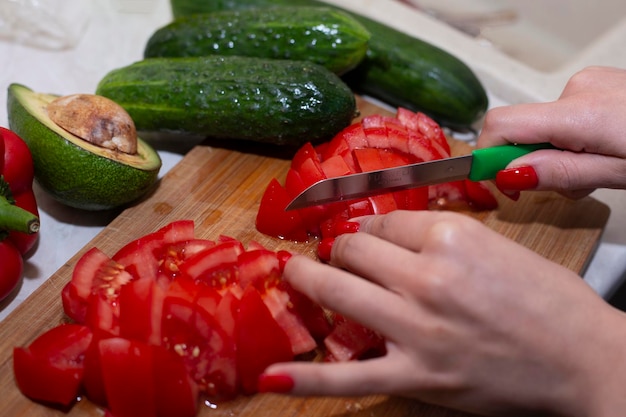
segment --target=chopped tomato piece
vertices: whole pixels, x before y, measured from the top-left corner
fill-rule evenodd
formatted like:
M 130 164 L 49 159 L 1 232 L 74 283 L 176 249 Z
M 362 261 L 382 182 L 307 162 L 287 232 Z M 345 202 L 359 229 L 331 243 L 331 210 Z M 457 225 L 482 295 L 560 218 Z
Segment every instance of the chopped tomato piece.
M 318 304 L 314 302 L 308 297 L 302 293 L 296 290 L 290 285 L 284 281 L 279 284 L 279 288 L 288 293 L 289 299 L 288 308 L 296 314 L 308 330 L 312 337 L 317 341 L 323 340 L 331 331 L 331 325 L 323 308 Z
M 284 211 L 291 200 L 284 187 L 274 178 L 269 184 L 262 198 L 256 220 L 256 226 L 259 231 L 266 234 L 290 240 L 304 242 L 308 240 L 308 235 L 302 218 L 298 211 Z
M 289 339 L 293 356 L 312 351 L 317 345 L 300 316 L 297 315 L 290 307 L 291 303 L 290 294 L 276 287 L 270 287 L 261 295 L 264 303 L 271 313 L 274 319 L 285 332 Z
M 328 350 L 327 360 L 334 361 L 346 361 L 368 357 L 381 356 L 385 351 L 384 339 L 377 333 L 354 321 L 340 315 L 336 315 L 333 330 L 324 340 L 324 344 Z
M 113 260 L 122 265 L 127 272 L 131 274 L 136 278 L 141 278 L 156 279 L 158 274 L 159 264 L 158 259 L 164 247 L 176 243 L 188 241 L 194 239 L 194 225 L 193 221 L 187 220 L 173 221 L 157 231 L 130 242 L 123 247 L 113 256 Z
M 196 280 L 201 279 L 207 282 L 207 279 L 202 277 L 206 275 L 215 268 L 227 264 L 236 263 L 240 254 L 244 252 L 244 248 L 242 243 L 234 239 L 230 240 L 224 240 L 215 246 L 190 257 L 184 264 L 179 267 L 184 276 Z
M 311 159 L 319 163 L 319 156 L 317 151 L 311 143 L 307 142 L 298 150 L 292 159 L 291 168 L 297 171 L 301 170 L 302 165 L 306 160 Z
M 474 182 L 467 179 L 464 183 L 469 201 L 470 205 L 482 210 L 492 210 L 498 208 L 498 203 L 495 197 L 487 187 L 486 185 L 481 182 Z
M 159 346 L 151 346 L 153 362 L 152 365 L 154 371 L 155 403 L 158 417 L 193 417 L 197 415 L 198 406 L 199 390 L 197 385 L 190 377 L 182 360 L 178 355 Z
M 229 339 L 215 318 L 209 314 L 192 301 L 166 296 L 163 308 L 163 321 L 162 328 L 163 346 L 181 356 L 192 378 L 211 396 L 231 396 L 236 390 L 232 376 L 236 375 L 235 366 L 235 350 L 233 341 Z
M 260 250 L 246 251 L 239 255 L 237 262 L 239 273 L 239 284 L 245 289 L 249 284 L 257 287 L 260 291 L 269 285 L 274 285 L 281 277 L 279 261 L 275 252 L 264 249 Z
M 100 360 L 103 380 L 107 401 L 107 407 L 115 417 L 157 416 L 155 390 L 152 382 L 155 378 L 155 370 L 153 364 L 152 347 L 143 343 L 122 338 L 107 338 L 99 341 Z
M 303 145 L 295 154 L 285 180 L 284 190 L 275 178 L 269 185 L 263 196 L 257 217 L 257 228 L 260 232 L 273 236 L 296 241 L 306 241 L 305 235 L 326 238 L 334 221 L 343 221 L 348 218 L 377 213 L 387 213 L 396 209 L 413 210 L 425 210 L 430 206 L 439 208 L 463 205 L 479 209 L 495 208 L 495 199 L 489 198 L 490 191 L 471 186 L 471 191 L 457 185 L 427 187 L 397 191 L 357 200 L 350 200 L 300 209 L 293 212 L 285 212 L 284 209 L 289 202 L 309 186 L 324 179 L 450 157 L 450 147 L 444 132 L 436 122 L 425 114 L 399 107 L 396 116 L 370 115 L 344 129 L 329 141 L 315 147 L 310 143 Z
M 53 328 L 42 334 L 27 347 L 15 347 L 13 354 L 13 363 L 15 378 L 18 386 L 22 393 L 33 400 L 64 406 L 72 404 L 77 398 L 79 394 L 84 372 L 84 356 L 91 342 L 93 335 L 88 327 L 76 324 L 65 324 Z
M 237 369 L 240 376 L 241 390 L 248 395 L 257 392 L 257 383 L 259 375 L 272 363 L 288 361 L 293 359 L 291 344 L 287 335 L 274 319 L 266 306 L 257 290 L 250 286 L 245 291 L 240 303 L 236 329 L 237 363 Z
M 335 155 L 321 162 L 321 166 L 324 174 L 327 178 L 330 178 L 348 175 L 348 174 L 352 173 L 350 168 L 341 155 Z
M 124 246 L 115 260 L 95 248 L 85 253 L 77 263 L 71 282 L 62 289 L 64 311 L 83 324 L 62 325 L 40 336 L 28 347 L 14 349 L 14 366 L 16 381 L 24 394 L 37 401 L 69 407 L 80 394 L 106 409 L 104 414 L 119 417 L 140 415 L 149 417 L 192 416 L 197 412 L 200 395 L 217 400 L 230 399 L 242 393 L 251 394 L 257 391 L 258 376 L 270 364 L 289 360 L 320 347 L 323 339 L 332 348 L 363 350 L 363 329 L 358 327 L 352 340 L 346 334 L 346 326 L 334 329 L 322 308 L 281 279 L 285 265 L 292 254 L 283 250 L 274 252 L 258 242 L 250 242 L 247 248 L 235 238 L 220 235 L 215 241 L 197 239 L 189 229 L 190 222 L 178 221 Z M 329 218 L 325 220 L 323 233 L 330 235 L 356 232 L 359 224 L 349 222 L 347 205 L 336 204 L 324 209 Z M 352 212 L 359 211 L 358 202 L 352 202 Z M 150 265 L 139 265 L 145 259 Z M 353 344 L 346 348 L 345 340 Z
M 161 338 L 161 322 L 163 302 L 165 295 L 165 290 L 154 281 L 147 279 L 138 279 L 122 287 L 120 294 L 119 301 L 120 311 L 119 318 L 120 336 L 127 338 L 153 344 L 160 344 Z
M 317 159 L 311 158 L 307 158 L 301 165 L 299 170 L 300 176 L 303 182 L 306 187 L 310 186 L 319 181 L 326 179 L 321 163 Z
M 89 297 L 94 293 L 108 303 L 113 304 L 119 294 L 120 289 L 123 285 L 132 280 L 132 276 L 126 272 L 122 265 L 113 260 L 97 248 L 92 248 L 81 257 L 74 268 L 71 280 L 64 290 L 64 306 L 66 314 L 79 323 L 83 323 L 86 318 Z

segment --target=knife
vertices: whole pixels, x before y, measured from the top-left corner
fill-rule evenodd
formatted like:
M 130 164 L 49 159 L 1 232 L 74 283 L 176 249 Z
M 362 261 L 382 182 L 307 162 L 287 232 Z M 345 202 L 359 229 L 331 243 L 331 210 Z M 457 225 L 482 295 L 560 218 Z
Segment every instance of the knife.
M 362 198 L 378 194 L 466 179 L 473 181 L 481 181 L 495 178 L 497 172 L 505 168 L 511 161 L 528 153 L 542 149 L 555 149 L 552 144 L 546 143 L 538 144 L 510 144 L 486 148 L 476 149 L 467 155 L 442 159 L 373 171 L 353 174 L 321 180 L 310 186 L 293 199 L 286 207 L 286 211 L 340 201 Z

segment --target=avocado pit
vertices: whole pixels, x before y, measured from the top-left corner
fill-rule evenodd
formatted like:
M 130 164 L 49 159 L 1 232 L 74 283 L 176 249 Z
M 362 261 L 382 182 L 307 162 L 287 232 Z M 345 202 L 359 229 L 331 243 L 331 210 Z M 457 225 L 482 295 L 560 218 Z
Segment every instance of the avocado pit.
M 131 117 L 123 108 L 113 101 L 105 97 L 91 94 L 75 94 L 57 98 L 49 103 L 46 108 L 49 118 L 61 128 L 86 141 L 100 147 L 133 155 L 137 153 L 137 134 L 135 125 Z

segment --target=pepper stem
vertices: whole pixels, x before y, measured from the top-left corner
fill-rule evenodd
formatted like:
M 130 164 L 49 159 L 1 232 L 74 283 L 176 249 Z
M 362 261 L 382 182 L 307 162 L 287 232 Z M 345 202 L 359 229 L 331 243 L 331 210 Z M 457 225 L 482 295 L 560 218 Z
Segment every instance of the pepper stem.
M 38 217 L 30 212 L 20 207 L 10 203 L 6 197 L 0 195 L 0 231 L 16 231 L 31 234 L 37 233 L 40 228 L 40 222 Z

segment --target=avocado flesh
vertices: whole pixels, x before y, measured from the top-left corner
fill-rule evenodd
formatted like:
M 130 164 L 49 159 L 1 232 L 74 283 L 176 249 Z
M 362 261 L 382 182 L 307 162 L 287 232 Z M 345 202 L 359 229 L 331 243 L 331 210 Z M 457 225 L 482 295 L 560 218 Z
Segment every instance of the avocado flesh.
M 70 133 L 56 124 L 48 117 L 46 109 L 48 103 L 59 97 L 55 95 L 38 93 L 20 84 L 13 84 L 9 86 L 7 103 L 10 128 L 27 143 L 32 153 L 35 170 L 35 178 L 42 188 L 63 204 L 78 208 L 90 210 L 103 210 L 118 207 L 134 201 L 149 191 L 157 180 L 162 161 L 157 152 L 143 140 L 138 139 L 137 153 L 133 155 L 96 146 Z

